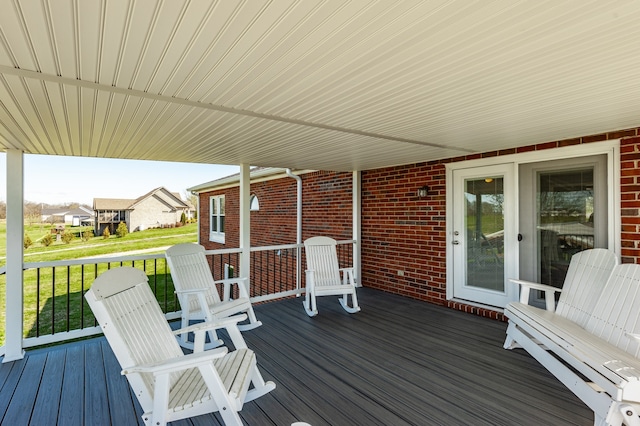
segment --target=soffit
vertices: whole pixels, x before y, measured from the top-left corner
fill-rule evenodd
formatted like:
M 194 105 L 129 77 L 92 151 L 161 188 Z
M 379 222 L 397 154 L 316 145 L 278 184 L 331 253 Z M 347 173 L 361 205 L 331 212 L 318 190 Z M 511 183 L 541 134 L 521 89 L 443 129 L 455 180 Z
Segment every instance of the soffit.
M 468 2 L 464 0 L 387 2 L 383 1 L 153 1 L 149 0 L 71 1 L 0 1 L 0 149 L 20 149 L 28 153 L 226 164 L 246 163 L 260 166 L 332 170 L 369 169 L 509 148 L 638 126 L 640 111 L 640 3 L 633 1 Z

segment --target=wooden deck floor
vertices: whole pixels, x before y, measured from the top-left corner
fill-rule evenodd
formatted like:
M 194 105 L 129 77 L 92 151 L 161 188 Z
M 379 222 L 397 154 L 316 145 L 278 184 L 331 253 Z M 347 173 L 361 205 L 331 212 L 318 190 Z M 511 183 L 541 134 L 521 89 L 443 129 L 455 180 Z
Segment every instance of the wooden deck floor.
M 264 326 L 244 334 L 249 347 L 256 351 L 263 376 L 278 385 L 273 392 L 244 406 L 241 415 L 247 425 L 288 425 L 295 421 L 305 421 L 315 426 L 326 425 L 593 425 L 593 414 L 587 408 L 534 360 L 521 350 L 509 351 L 502 349 L 506 324 L 370 289 L 359 289 L 362 312 L 352 315 L 343 312 L 334 296 L 319 299 L 319 316 L 312 318 L 306 317 L 299 298 L 257 306 L 256 311 Z M 27 352 L 25 359 L 0 365 L 0 418 L 5 425 L 126 425 L 141 424 L 139 407 L 106 341 L 102 337 L 87 341 Z M 208 415 L 172 424 L 188 425 L 220 424 L 220 416 Z

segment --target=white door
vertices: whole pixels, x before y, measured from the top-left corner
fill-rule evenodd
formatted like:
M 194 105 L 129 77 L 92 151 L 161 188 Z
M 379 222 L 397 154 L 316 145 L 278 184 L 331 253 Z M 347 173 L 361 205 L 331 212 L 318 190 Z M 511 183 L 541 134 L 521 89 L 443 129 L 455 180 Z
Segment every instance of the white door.
M 508 283 L 507 278 L 517 277 L 517 266 L 518 256 L 515 203 L 515 165 L 511 163 L 464 169 L 453 170 L 453 224 L 450 236 L 451 251 L 453 260 L 453 298 L 504 308 L 508 302 L 517 299 L 517 290 L 514 285 Z

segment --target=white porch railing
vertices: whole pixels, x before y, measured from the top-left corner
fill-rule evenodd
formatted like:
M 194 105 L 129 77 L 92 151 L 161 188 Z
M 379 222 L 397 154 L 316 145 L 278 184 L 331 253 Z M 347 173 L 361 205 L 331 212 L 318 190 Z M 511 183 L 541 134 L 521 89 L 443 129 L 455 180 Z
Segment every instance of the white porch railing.
M 24 299 L 23 314 L 23 348 L 45 345 L 89 336 L 102 333 L 84 299 L 84 294 L 90 287 L 96 277 L 106 270 L 124 265 L 140 268 L 147 273 L 150 285 L 168 319 L 180 318 L 180 309 L 171 278 L 163 253 L 153 254 L 92 258 L 47 262 L 31 262 L 23 264 Z M 303 273 L 301 275 L 303 244 L 288 244 L 250 248 L 250 294 L 253 302 L 257 303 L 304 294 Z M 215 280 L 222 279 L 231 273 L 235 276 L 247 276 L 240 268 L 240 249 L 207 250 L 206 254 Z M 338 252 L 342 266 L 353 266 L 353 240 L 339 241 Z M 4 281 L 4 268 L 0 268 L 0 279 Z

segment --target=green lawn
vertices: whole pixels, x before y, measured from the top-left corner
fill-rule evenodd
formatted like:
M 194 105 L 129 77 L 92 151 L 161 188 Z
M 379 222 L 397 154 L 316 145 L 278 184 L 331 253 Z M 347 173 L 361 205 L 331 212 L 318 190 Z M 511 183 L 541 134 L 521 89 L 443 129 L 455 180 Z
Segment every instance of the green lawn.
M 53 329 L 57 332 L 93 325 L 93 318 L 83 298 L 83 293 L 91 283 L 95 276 L 106 270 L 107 265 L 102 264 L 97 268 L 90 266 L 85 267 L 77 266 L 40 269 L 39 277 L 33 269 L 24 273 L 24 337 L 51 334 Z M 33 245 L 24 250 L 25 262 L 57 261 L 90 257 L 98 257 L 118 253 L 124 255 L 136 253 L 140 250 L 151 253 L 164 251 L 165 247 L 184 242 L 197 242 L 197 223 L 176 228 L 154 229 L 131 233 L 120 239 L 113 234 L 110 238 L 94 237 L 86 241 L 76 238 L 68 244 L 56 241 L 47 248 L 37 241 L 50 232 L 50 224 L 25 225 L 25 233 L 33 240 Z M 163 259 L 143 266 L 141 262 L 136 263 L 136 267 L 144 267 L 161 305 L 168 312 L 176 309 L 172 283 L 165 282 L 166 266 Z M 0 277 L 0 345 L 4 344 L 5 326 L 5 293 L 6 277 L 3 273 Z M 0 222 L 0 267 L 6 263 L 6 222 Z M 69 307 L 69 318 L 67 322 L 67 307 Z M 36 321 L 40 326 L 36 330 Z M 67 227 L 71 230 L 79 228 Z

